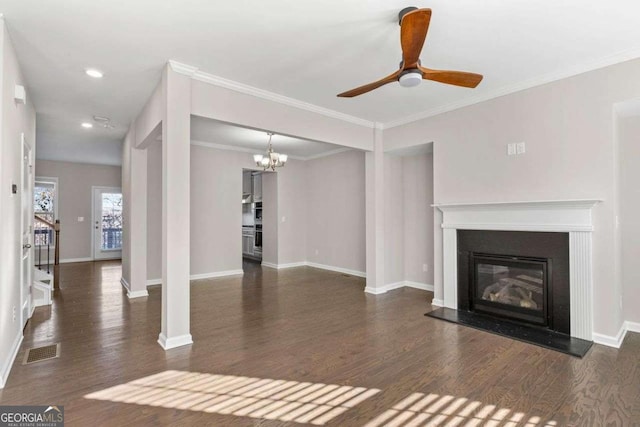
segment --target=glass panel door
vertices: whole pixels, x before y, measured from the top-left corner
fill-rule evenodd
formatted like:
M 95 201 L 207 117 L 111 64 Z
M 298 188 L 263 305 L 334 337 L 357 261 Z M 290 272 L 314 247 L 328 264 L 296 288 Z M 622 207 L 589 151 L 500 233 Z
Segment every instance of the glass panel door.
M 123 198 L 120 189 L 106 188 L 94 188 L 94 216 L 93 220 L 94 232 L 94 259 L 113 259 L 121 257 L 122 241 L 122 219 Z

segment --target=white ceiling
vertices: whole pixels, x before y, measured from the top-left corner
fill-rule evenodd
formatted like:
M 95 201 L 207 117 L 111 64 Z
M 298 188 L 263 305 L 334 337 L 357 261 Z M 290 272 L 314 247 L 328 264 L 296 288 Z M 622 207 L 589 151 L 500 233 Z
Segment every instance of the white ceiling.
M 191 125 L 191 139 L 193 143 L 240 151 L 244 151 L 257 154 L 262 154 L 266 152 L 268 140 L 267 131 L 245 128 L 214 120 L 200 117 L 192 116 Z M 333 144 L 308 140 L 281 135 L 273 135 L 272 140 L 272 145 L 275 152 L 286 154 L 293 158 L 305 160 L 348 150 L 348 148 Z
M 129 121 L 138 113 L 158 81 L 163 64 L 170 58 L 214 75 L 367 120 L 389 123 L 426 111 L 436 111 L 467 100 L 486 98 L 520 87 L 557 78 L 605 64 L 640 56 L 640 3 L 636 0 L 599 1 L 589 0 L 429 0 L 325 0 L 321 2 L 238 0 L 234 1 L 180 0 L 91 1 L 87 0 L 0 0 L 1 7 L 39 115 L 38 142 L 41 152 L 62 152 L 60 146 L 89 147 L 120 144 Z M 385 76 L 396 69 L 400 58 L 398 10 L 410 5 L 433 8 L 430 31 L 421 58 L 427 67 L 471 71 L 486 76 L 477 89 L 465 89 L 426 81 L 418 88 L 404 89 L 393 83 L 366 95 L 351 99 L 336 98 L 335 94 Z M 78 132 L 78 124 L 95 114 L 110 117 L 118 127 L 110 132 Z M 91 80 L 82 73 L 89 65 L 103 70 L 106 76 L 100 81 Z

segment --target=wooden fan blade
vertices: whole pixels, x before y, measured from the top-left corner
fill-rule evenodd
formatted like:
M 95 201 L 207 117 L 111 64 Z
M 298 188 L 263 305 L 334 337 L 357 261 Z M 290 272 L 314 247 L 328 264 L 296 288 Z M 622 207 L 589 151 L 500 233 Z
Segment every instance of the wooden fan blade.
M 483 80 L 483 76 L 479 74 L 465 72 L 445 70 L 432 70 L 418 65 L 419 70 L 423 73 L 423 79 L 436 81 L 442 83 L 470 88 L 475 88 Z
M 425 41 L 428 30 L 431 17 L 431 9 L 418 9 L 404 15 L 401 22 L 401 44 L 403 55 L 403 70 L 407 69 L 416 68 L 418 64 L 420 54 Z
M 382 79 L 375 82 L 364 85 L 359 87 L 342 93 L 337 95 L 339 97 L 354 97 L 363 94 L 380 87 L 384 85 L 398 80 L 398 77 L 401 71 L 397 71 L 392 74 Z

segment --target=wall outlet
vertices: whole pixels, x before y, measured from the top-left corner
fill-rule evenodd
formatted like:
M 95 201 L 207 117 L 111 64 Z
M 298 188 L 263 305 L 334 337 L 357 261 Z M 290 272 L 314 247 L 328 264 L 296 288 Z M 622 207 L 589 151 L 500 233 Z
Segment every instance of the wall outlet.
M 12 309 L 12 315 L 13 321 L 15 324 L 16 320 L 16 308 L 14 305 Z
M 78 217 L 77 220 L 79 222 L 84 222 L 84 217 Z
M 523 154 L 527 151 L 526 150 L 525 142 L 520 142 L 516 144 L 516 154 Z
M 317 249 L 315 249 L 315 255 L 318 255 L 319 254 L 319 250 Z
M 507 145 L 507 155 L 511 156 L 516 154 L 516 144 L 514 143 L 510 143 L 508 144 Z
M 428 264 L 423 264 L 423 272 L 428 272 L 429 267 Z
M 286 216 L 282 216 L 281 221 L 282 223 L 286 222 Z

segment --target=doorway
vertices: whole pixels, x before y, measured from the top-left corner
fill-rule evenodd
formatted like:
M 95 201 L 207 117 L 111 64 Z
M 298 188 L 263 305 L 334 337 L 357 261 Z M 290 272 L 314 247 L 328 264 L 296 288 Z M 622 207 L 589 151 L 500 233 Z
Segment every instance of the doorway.
M 21 211 L 22 209 L 21 232 L 21 297 L 21 326 L 23 329 L 30 317 L 31 307 L 31 290 L 33 261 L 32 240 L 32 227 L 33 219 L 32 215 L 33 203 L 33 180 L 32 151 L 26 140 L 25 135 L 21 134 L 22 147 L 21 184 Z
M 93 231 L 92 236 L 93 260 L 117 259 L 121 259 L 122 243 L 122 217 L 123 200 L 122 193 L 120 188 L 106 187 L 93 187 L 93 208 L 92 221 Z

